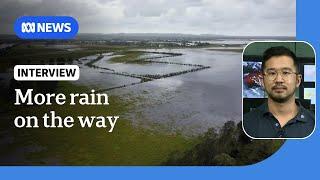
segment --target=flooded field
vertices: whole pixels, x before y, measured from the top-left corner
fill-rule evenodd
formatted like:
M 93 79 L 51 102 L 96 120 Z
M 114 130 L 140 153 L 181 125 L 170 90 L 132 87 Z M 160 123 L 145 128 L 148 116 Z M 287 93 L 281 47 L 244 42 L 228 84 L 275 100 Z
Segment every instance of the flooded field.
M 100 55 L 85 57 L 80 59 L 78 63 L 81 69 L 81 74 L 80 79 L 76 84 L 88 85 L 100 89 L 106 89 L 108 94 L 117 95 L 129 100 L 134 100 L 135 107 L 125 114 L 126 118 L 133 121 L 134 123 L 153 130 L 159 130 L 174 133 L 178 132 L 187 135 L 192 135 L 204 132 L 211 127 L 220 127 L 227 121 L 232 120 L 237 122 L 241 120 L 241 67 L 241 53 L 235 52 L 212 51 L 204 49 L 142 49 L 147 52 L 138 58 L 145 58 L 162 57 L 157 53 L 180 53 L 183 55 L 177 56 L 168 56 L 154 59 L 155 63 L 138 64 L 126 63 L 113 63 L 109 60 L 115 55 L 109 54 L 104 54 L 102 58 L 92 64 L 96 67 L 95 68 L 89 67 L 84 64 L 95 59 Z M 127 76 L 130 75 L 136 75 L 141 76 L 153 74 L 164 75 L 169 73 L 182 72 L 192 69 L 196 66 L 211 67 L 202 70 L 165 77 L 144 82 L 140 78 Z M 119 73 L 114 75 L 113 71 Z M 125 72 L 125 76 L 120 74 Z M 111 89 L 115 87 L 119 87 L 112 90 Z

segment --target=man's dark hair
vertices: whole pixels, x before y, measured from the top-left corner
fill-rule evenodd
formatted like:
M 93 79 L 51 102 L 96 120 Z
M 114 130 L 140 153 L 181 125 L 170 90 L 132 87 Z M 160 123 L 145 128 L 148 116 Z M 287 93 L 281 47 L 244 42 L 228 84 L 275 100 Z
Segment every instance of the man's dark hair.
M 271 58 L 275 56 L 287 56 L 292 58 L 293 60 L 294 65 L 296 68 L 297 73 L 299 70 L 298 66 L 297 61 L 296 55 L 289 49 L 283 46 L 275 46 L 277 47 L 272 47 L 267 49 L 264 53 L 263 55 L 262 66 L 262 70 L 266 69 L 265 68 L 265 64 L 267 60 L 268 61 Z

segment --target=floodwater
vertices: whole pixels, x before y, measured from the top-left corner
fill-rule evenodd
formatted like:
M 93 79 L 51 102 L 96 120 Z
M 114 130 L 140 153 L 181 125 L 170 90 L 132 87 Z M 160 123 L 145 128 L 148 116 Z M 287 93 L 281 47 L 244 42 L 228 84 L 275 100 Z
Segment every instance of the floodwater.
M 162 52 L 181 53 L 184 55 L 179 56 L 159 58 L 155 61 L 173 62 L 176 63 L 210 66 L 210 68 L 198 71 L 170 77 L 158 79 L 121 88 L 114 89 L 106 92 L 109 95 L 118 95 L 124 100 L 133 101 L 134 105 L 122 118 L 131 120 L 135 124 L 157 131 L 163 131 L 171 133 L 181 133 L 187 135 L 193 135 L 205 132 L 209 127 L 220 128 L 225 122 L 230 120 L 238 122 L 241 120 L 241 53 L 237 52 L 217 51 L 202 49 L 144 49 L 144 51 L 155 52 Z M 145 64 L 134 64 L 110 63 L 109 60 L 113 54 L 109 54 L 93 64 L 96 66 L 112 69 L 118 72 L 125 72 L 131 74 L 163 74 L 181 71 L 193 67 L 176 64 L 155 63 Z M 84 65 L 80 65 L 81 71 L 80 80 L 75 83 L 89 85 L 93 87 L 109 88 L 135 82 L 139 82 L 140 78 L 134 78 L 126 76 L 104 73 L 108 71 L 97 68 L 91 68 Z M 91 59 L 95 59 L 98 56 L 91 56 L 82 58 L 83 64 Z M 153 55 L 147 52 L 143 57 L 147 57 L 160 56 L 157 54 Z

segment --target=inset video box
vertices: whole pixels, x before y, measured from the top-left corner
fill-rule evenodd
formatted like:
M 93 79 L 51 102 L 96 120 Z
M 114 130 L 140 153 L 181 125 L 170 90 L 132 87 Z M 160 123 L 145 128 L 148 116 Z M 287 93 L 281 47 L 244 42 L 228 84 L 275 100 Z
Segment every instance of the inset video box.
M 75 81 L 79 79 L 80 75 L 80 71 L 78 66 L 76 65 L 16 65 L 14 68 L 14 79 L 18 81 Z

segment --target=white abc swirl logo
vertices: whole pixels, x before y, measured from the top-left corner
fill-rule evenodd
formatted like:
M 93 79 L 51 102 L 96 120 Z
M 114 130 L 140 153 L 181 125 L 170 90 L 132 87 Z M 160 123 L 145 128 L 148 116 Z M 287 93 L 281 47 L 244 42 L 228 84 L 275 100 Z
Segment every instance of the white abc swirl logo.
M 21 24 L 21 31 L 24 33 L 34 33 L 35 31 L 35 24 L 33 21 L 32 23 L 28 22 L 25 22 Z

